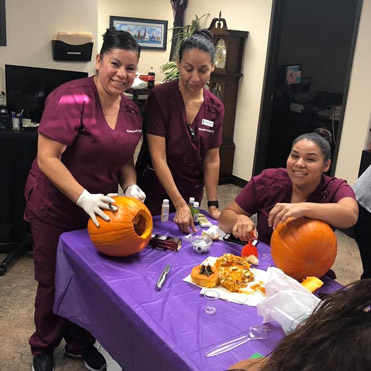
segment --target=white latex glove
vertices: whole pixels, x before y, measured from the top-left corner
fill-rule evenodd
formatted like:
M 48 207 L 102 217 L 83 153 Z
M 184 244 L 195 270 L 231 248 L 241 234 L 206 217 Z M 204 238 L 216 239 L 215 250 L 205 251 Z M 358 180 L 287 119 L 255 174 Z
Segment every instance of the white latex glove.
M 96 214 L 103 218 L 103 219 L 110 222 L 110 218 L 101 210 L 103 209 L 117 211 L 117 207 L 109 204 L 116 202 L 113 198 L 119 195 L 115 193 L 111 193 L 107 195 L 99 194 L 93 194 L 89 193 L 85 188 L 84 190 L 77 200 L 76 204 L 82 208 L 90 217 L 93 221 L 96 226 L 99 227 L 99 223 L 96 217 Z
M 144 202 L 146 198 L 146 196 L 144 192 L 135 184 L 133 184 L 127 187 L 126 188 L 124 194 L 125 196 L 130 197 L 136 198 L 142 202 Z

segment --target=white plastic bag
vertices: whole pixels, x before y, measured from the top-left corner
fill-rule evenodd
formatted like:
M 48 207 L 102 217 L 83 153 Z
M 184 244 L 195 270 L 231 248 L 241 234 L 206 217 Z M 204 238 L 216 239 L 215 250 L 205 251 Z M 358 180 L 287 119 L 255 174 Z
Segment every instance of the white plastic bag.
M 257 312 L 264 318 L 263 323 L 274 321 L 278 322 L 286 333 L 293 331 L 299 323 L 310 315 L 319 303 L 320 299 L 315 296 L 294 279 L 288 276 L 278 268 L 271 267 L 267 269 L 268 279 L 265 287 L 266 289 L 267 298 L 261 302 L 257 304 Z
M 136 89 L 143 89 L 147 88 L 147 83 L 139 78 L 140 77 L 135 77 L 134 81 L 131 87 L 131 88 Z

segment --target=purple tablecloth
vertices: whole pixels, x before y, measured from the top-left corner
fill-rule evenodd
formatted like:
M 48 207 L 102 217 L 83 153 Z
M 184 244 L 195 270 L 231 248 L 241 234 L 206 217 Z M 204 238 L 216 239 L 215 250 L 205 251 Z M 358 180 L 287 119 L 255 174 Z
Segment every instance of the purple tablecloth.
M 241 246 L 220 241 L 214 242 L 208 254 L 201 255 L 194 252 L 189 241 L 183 238 L 183 247 L 177 252 L 169 252 L 146 248 L 137 255 L 125 258 L 112 258 L 99 253 L 92 244 L 86 230 L 80 230 L 63 234 L 60 239 L 58 249 L 56 279 L 56 295 L 54 309 L 56 313 L 89 330 L 115 360 L 127 371 L 140 371 L 225 370 L 237 361 L 248 358 L 255 352 L 268 354 L 284 334 L 278 324 L 270 323 L 271 330 L 268 341 L 254 340 L 221 355 L 209 358 L 204 357 L 205 349 L 216 343 L 247 331 L 251 325 L 261 324 L 262 318 L 256 313 L 256 308 L 223 301 L 219 301 L 216 315 L 208 315 L 203 312 L 204 301 L 199 288 L 183 281 L 195 265 L 199 264 L 208 256 L 219 256 L 227 252 L 240 255 Z M 154 217 L 154 232 L 179 237 L 184 237 L 173 222 L 162 223 Z M 270 254 L 269 246 L 260 243 L 258 247 L 260 256 L 259 268 L 264 270 L 273 265 Z M 171 264 L 171 271 L 161 291 L 155 289 L 156 282 L 161 272 L 167 264 Z M 328 278 L 322 292 L 330 292 L 341 286 Z

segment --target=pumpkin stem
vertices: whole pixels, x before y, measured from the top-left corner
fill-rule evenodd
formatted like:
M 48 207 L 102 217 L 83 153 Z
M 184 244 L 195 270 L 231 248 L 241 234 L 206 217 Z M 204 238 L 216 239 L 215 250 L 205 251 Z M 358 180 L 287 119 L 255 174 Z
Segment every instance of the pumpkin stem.
M 140 236 L 145 232 L 146 228 L 146 220 L 139 212 L 134 218 L 132 221 L 134 228 L 134 229 L 138 236 Z

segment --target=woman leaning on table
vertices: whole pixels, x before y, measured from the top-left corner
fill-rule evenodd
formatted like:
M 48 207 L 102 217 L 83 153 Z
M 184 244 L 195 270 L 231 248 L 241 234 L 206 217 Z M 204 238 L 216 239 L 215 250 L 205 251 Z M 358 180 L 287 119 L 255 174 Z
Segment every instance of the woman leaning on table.
M 102 48 L 96 59 L 96 76 L 72 81 L 60 86 L 48 96 L 39 129 L 38 150 L 37 158 L 32 165 L 25 189 L 26 203 L 25 219 L 30 222 L 34 246 L 35 278 L 38 282 L 35 304 L 35 322 L 36 330 L 29 340 L 34 357 L 33 364 L 33 371 L 50 371 L 54 369 L 53 352 L 63 337 L 66 341 L 66 354 L 73 357 L 81 357 L 89 370 L 106 370 L 106 362 L 104 358 L 93 345 L 95 341 L 92 335 L 85 330 L 61 317 L 53 314 L 54 293 L 55 289 L 54 280 L 57 245 L 61 233 L 86 227 L 89 215 L 98 226 L 96 215 L 109 220 L 102 210 L 109 209 L 109 203 L 114 203 L 113 197 L 120 183 L 126 195 L 136 197 L 144 201 L 145 195 L 136 185 L 136 175 L 133 163 L 133 153 L 141 136 L 142 120 L 139 109 L 122 93 L 133 84 L 139 60 L 140 48 L 129 33 L 110 28 L 106 31 Z
M 214 57 L 215 51 L 212 41 L 212 34 L 207 30 L 202 30 L 184 41 L 180 46 L 178 64 L 180 79 L 163 84 L 153 89 L 148 98 L 144 115 L 145 127 L 145 139 L 136 166 L 138 177 L 138 183 L 147 194 L 146 204 L 154 216 L 160 213 L 163 199 L 168 198 L 171 202 L 170 211 L 176 211 L 174 219 L 181 231 L 188 233 L 190 227 L 194 228 L 193 220 L 188 204 L 189 197 L 194 197 L 196 201 L 200 202 L 202 198 L 204 185 L 206 189 L 210 216 L 217 219 L 219 215 L 217 200 L 217 189 L 220 163 L 219 156 L 219 149 L 222 139 L 222 123 L 224 115 L 224 107 L 221 101 L 209 91 L 205 87 L 214 68 Z
M 305 217 L 323 220 L 335 228 L 348 228 L 356 223 L 358 215 L 358 208 L 352 188 L 344 180 L 324 175 L 331 165 L 331 152 L 330 148 L 331 134 L 325 129 L 317 129 L 315 133 L 304 134 L 295 139 L 286 163 L 286 168 L 268 169 L 251 179 L 234 201 L 229 204 L 223 211 L 219 219 L 219 226 L 226 232 L 230 233 L 242 240 L 248 240 L 252 231 L 258 230 L 259 240 L 269 244 L 273 230 L 279 222 L 283 222 L 290 217 Z M 257 227 L 249 217 L 257 213 Z

